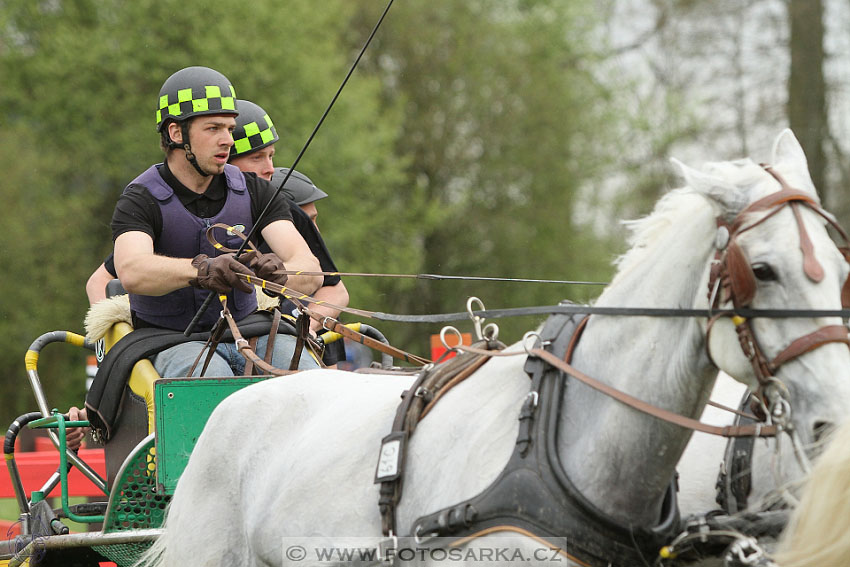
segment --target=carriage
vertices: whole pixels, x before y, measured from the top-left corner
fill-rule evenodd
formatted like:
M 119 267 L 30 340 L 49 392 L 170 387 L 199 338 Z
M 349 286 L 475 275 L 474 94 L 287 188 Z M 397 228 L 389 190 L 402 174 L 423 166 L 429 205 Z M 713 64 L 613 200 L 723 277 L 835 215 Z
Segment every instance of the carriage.
M 401 376 L 376 373 L 355 378 L 341 371 L 315 370 L 282 379 L 158 379 L 137 362 L 125 387 L 100 391 L 108 402 L 88 416 L 107 437 L 107 479 L 103 483 L 107 504 L 88 519 L 105 522 L 102 533 L 51 535 L 56 523 L 31 521 L 27 547 L 6 558 L 11 566 L 57 554 L 67 566 L 72 548 L 100 554 L 120 565 L 131 565 L 142 553 L 152 565 L 289 564 L 280 543 L 307 534 L 332 540 L 341 536 L 374 537 L 385 558 L 407 537 L 417 545 L 474 548 L 505 532 L 530 544 L 566 535 L 559 559 L 573 565 L 628 565 L 675 561 L 677 552 L 710 539 L 707 519 L 691 533 L 678 516 L 674 475 L 692 428 L 712 429 L 696 423 L 719 368 L 758 389 L 768 423 L 726 428 L 721 433 L 744 435 L 789 433 L 797 448 L 812 442 L 822 427 L 840 421 L 850 407 L 850 355 L 841 306 L 850 304 L 846 261 L 825 230 L 834 220 L 820 208 L 797 140 L 787 131 L 776 140 L 773 171 L 747 161 L 718 163 L 704 173 L 680 165 L 688 186 L 661 199 L 654 213 L 636 225 L 632 250 L 621 259 L 619 273 L 594 306 L 558 305 L 544 326 L 505 349 L 491 332 L 480 332 L 481 345 L 463 348 L 456 362 Z M 83 338 L 56 332 L 34 342 L 27 368 L 41 410 L 30 425 L 49 428 L 60 447 L 68 422 L 47 407 L 35 370 L 39 349 L 49 342 L 62 341 L 92 348 Z M 114 354 L 130 328 L 117 324 L 105 347 Z M 750 559 L 742 536 L 726 552 Z M 19 494 L 22 513 L 30 514 L 40 503 Z M 248 424 L 264 435 L 226 435 Z M 718 524 L 724 533 L 745 533 L 744 525 Z M 139 349 L 144 358 L 154 337 L 148 337 Z M 63 505 L 66 517 L 84 513 Z M 580 313 L 593 313 L 589 323 L 581 323 Z M 469 309 L 475 323 L 482 312 Z
M 184 338 L 182 333 L 135 333 L 126 318 L 126 297 L 117 279 L 107 286 L 108 300 L 88 313 L 87 324 L 93 325 L 97 341 L 69 331 L 56 331 L 43 334 L 32 343 L 26 354 L 27 375 L 39 410 L 19 416 L 6 433 L 6 463 L 20 513 L 17 525 L 20 533 L 0 542 L 0 565 L 63 566 L 133 565 L 160 533 L 167 505 L 194 446 L 210 414 L 223 399 L 241 388 L 276 376 L 258 373 L 235 377 L 210 377 L 160 378 L 147 356 L 179 341 L 203 338 L 210 333 L 195 333 Z M 95 417 L 92 421 L 72 421 L 49 405 L 38 375 L 38 359 L 43 348 L 52 343 L 63 343 L 96 352 L 100 368 L 91 386 L 86 404 Z M 60 455 L 60 466 L 39 489 L 27 495 L 15 459 L 15 441 L 22 428 L 45 429 Z M 67 427 L 91 427 L 95 444 L 103 446 L 105 477 L 75 452 L 65 450 Z M 374 367 L 390 369 L 393 359 L 389 353 L 401 355 L 375 327 L 359 323 L 346 325 L 344 332 L 384 351 Z M 74 467 L 102 494 L 91 502 L 69 504 L 69 475 Z M 271 305 L 239 325 L 247 338 L 268 329 Z M 103 527 L 84 533 L 71 533 L 62 520 Z M 322 347 L 342 338 L 342 334 L 329 330 L 316 337 Z M 57 496 L 57 491 L 62 506 L 54 510 L 47 499 Z M 285 324 L 277 332 L 294 332 L 294 326 Z

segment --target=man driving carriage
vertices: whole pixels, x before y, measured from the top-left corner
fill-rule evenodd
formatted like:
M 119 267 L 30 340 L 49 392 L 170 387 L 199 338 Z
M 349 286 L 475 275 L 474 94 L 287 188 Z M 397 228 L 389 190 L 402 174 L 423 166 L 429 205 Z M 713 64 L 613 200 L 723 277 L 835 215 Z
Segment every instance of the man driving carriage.
M 319 272 L 320 264 L 294 226 L 288 202 L 282 195 L 273 201 L 261 220 L 260 213 L 275 193 L 270 183 L 228 164 L 238 109 L 234 91 L 225 75 L 205 67 L 188 67 L 173 74 L 164 82 L 158 99 L 157 124 L 166 161 L 150 167 L 127 186 L 115 207 L 112 222 L 116 271 L 130 297 L 134 328 L 154 327 L 183 331 L 209 292 L 226 295 L 227 305 L 237 322 L 258 308 L 253 285 L 239 279 L 238 274 L 256 275 L 310 295 L 322 285 L 322 277 L 298 275 L 287 279 L 282 269 Z M 259 219 L 256 233 L 272 252 L 265 254 L 250 252 L 237 259 L 231 254 L 223 254 L 206 241 L 207 228 L 220 221 L 230 226 L 242 225 L 245 235 Z M 154 366 L 161 376 L 186 376 L 204 343 L 190 341 L 165 350 L 154 357 Z M 220 343 L 206 373 L 210 375 L 224 376 L 243 373 L 245 362 L 232 343 Z M 295 349 L 295 337 L 282 336 L 275 341 L 272 365 L 287 365 Z M 198 329 L 209 329 L 220 315 L 221 307 L 208 308 L 199 322 Z M 298 368 L 316 367 L 316 362 L 303 356 Z M 256 353 L 263 357 L 267 338 L 259 339 Z M 240 242 L 233 236 L 224 245 L 236 248 Z

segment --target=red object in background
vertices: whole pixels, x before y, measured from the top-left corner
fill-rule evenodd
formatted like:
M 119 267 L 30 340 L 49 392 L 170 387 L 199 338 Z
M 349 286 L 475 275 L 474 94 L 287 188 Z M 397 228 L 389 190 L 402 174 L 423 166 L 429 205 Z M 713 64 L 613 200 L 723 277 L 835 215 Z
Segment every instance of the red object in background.
M 59 454 L 50 440 L 45 438 L 50 449 L 15 454 L 15 462 L 19 471 L 24 489 L 29 498 L 32 491 L 40 489 L 49 478 L 59 467 Z M 72 467 L 69 477 L 69 496 L 104 496 L 103 492 L 81 474 L 76 467 Z M 103 449 L 80 449 L 78 455 L 104 479 L 106 475 L 105 459 Z M 11 498 L 15 497 L 10 478 L 6 471 L 0 471 L 0 498 Z M 60 496 L 59 486 L 50 493 L 49 497 Z
M 49 437 L 40 436 L 33 439 L 34 447 L 34 452 L 53 451 L 57 451 L 54 447 L 53 443 Z
M 431 360 L 437 361 L 448 349 L 443 344 L 439 334 L 435 335 L 431 335 L 430 341 L 431 351 Z M 462 345 L 472 345 L 471 333 L 461 333 Z M 457 336 L 453 334 L 446 334 L 446 339 L 451 347 L 457 346 L 455 342 L 457 338 Z M 443 360 L 447 360 L 457 355 L 453 352 L 447 355 Z
M 0 520 L 0 539 L 11 539 L 20 535 L 20 521 L 14 521 Z

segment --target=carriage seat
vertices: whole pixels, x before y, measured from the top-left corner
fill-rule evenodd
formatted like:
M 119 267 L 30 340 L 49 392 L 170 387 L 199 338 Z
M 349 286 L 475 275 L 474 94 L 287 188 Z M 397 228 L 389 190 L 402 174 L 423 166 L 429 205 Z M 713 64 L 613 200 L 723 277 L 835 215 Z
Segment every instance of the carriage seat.
M 119 279 L 116 278 L 111 280 L 107 283 L 106 288 L 106 297 L 113 297 L 128 294 L 124 288 Z
M 207 341 L 210 335 L 210 331 L 196 332 L 187 337 L 180 331 L 150 328 L 135 329 L 125 321 L 118 321 L 111 325 L 103 338 L 105 353 L 86 398 L 85 404 L 95 437 L 104 445 L 106 460 L 107 484 L 111 487 L 126 457 L 139 442 L 155 430 L 154 401 L 154 382 L 160 378 L 149 358 L 167 348 L 189 341 Z M 269 332 L 272 314 L 264 310 L 249 316 L 239 323 L 240 330 L 246 338 L 265 335 Z M 295 334 L 294 326 L 284 317 L 277 332 L 283 334 Z M 106 294 L 122 291 L 119 280 L 112 280 Z M 223 340 L 233 340 L 231 332 L 227 328 Z

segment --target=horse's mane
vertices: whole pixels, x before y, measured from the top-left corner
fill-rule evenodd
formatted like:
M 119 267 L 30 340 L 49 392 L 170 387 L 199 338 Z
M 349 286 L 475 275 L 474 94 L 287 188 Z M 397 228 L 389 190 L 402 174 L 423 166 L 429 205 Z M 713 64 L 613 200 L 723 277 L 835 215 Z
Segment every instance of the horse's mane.
M 850 527 L 850 505 L 848 501 L 850 494 L 850 421 L 839 428 L 830 438 L 826 449 L 816 463 L 810 475 L 800 501 L 800 505 L 795 509 L 789 526 L 783 534 L 779 552 L 776 558 L 783 567 L 817 567 L 829 565 L 845 565 L 850 554 L 850 539 L 846 536 Z
M 762 168 L 748 158 L 732 161 L 707 163 L 701 170 L 707 174 L 721 178 L 725 181 L 726 188 L 704 188 L 687 186 L 671 190 L 657 201 L 656 205 L 650 214 L 642 218 L 621 222 L 630 231 L 627 240 L 630 249 L 615 260 L 619 275 L 631 271 L 633 267 L 643 264 L 656 253 L 656 248 L 665 243 L 669 229 L 684 219 L 694 219 L 710 211 L 711 218 L 721 213 L 734 214 L 741 210 L 753 199 L 752 190 L 767 175 Z M 721 211 L 721 203 L 713 199 L 706 199 L 702 195 L 725 190 L 723 198 L 727 205 L 732 204 L 725 211 Z M 683 236 L 682 231 L 677 231 L 677 237 Z

